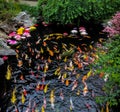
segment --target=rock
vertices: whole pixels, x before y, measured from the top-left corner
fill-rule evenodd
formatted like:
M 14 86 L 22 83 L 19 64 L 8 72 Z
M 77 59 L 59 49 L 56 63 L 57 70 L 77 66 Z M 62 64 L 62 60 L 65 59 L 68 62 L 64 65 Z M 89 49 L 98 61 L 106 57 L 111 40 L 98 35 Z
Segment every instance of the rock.
M 4 65 L 4 62 L 2 58 L 0 58 L 0 67 L 3 63 Z
M 21 12 L 14 18 L 12 19 L 14 20 L 18 23 L 20 23 L 24 25 L 25 27 L 29 27 L 33 25 L 33 21 L 30 17 L 30 15 L 25 12 Z
M 1 38 L 0 39 L 0 56 L 8 55 L 6 56 L 11 55 L 16 55 L 16 52 L 14 50 L 10 49 L 9 45 L 8 47 L 6 42 L 5 39 Z

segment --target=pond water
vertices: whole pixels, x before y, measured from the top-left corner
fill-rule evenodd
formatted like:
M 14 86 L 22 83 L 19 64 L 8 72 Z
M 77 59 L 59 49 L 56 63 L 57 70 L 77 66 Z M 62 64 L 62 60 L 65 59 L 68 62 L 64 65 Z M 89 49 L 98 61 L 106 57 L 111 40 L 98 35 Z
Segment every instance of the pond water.
M 93 44 L 94 42 L 91 36 L 82 37 L 70 36 L 63 36 L 62 34 L 56 33 L 45 36 L 42 39 L 36 31 L 32 31 L 30 37 L 20 40 L 18 45 L 11 47 L 17 51 L 16 59 L 13 57 L 9 62 L 8 71 L 12 74 L 11 79 L 7 81 L 8 85 L 8 89 L 4 95 L 2 103 L 1 112 L 100 112 L 100 105 L 96 104 L 95 97 L 105 95 L 103 89 L 104 80 L 98 75 L 94 74 L 94 68 L 89 67 L 89 64 L 94 62 L 94 60 L 97 56 L 95 54 L 95 48 Z

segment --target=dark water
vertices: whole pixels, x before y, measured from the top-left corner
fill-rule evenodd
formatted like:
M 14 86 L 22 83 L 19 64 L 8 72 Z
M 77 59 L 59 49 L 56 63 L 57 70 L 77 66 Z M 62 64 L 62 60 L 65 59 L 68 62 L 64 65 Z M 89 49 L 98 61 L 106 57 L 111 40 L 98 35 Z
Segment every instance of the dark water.
M 100 76 L 94 74 L 94 71 L 92 67 L 92 72 L 83 83 L 83 77 L 90 71 L 90 67 L 84 64 L 82 68 L 78 68 L 78 67 L 74 62 L 74 56 L 78 51 L 75 46 L 80 46 L 83 51 L 81 54 L 79 53 L 80 57 L 83 63 L 85 61 L 82 56 L 85 54 L 89 57 L 91 57 L 91 53 L 95 52 L 93 51 L 95 50 L 90 50 L 89 45 L 93 40 L 91 38 L 90 40 L 85 38 L 79 39 L 81 38 L 68 38 L 56 39 L 57 36 L 52 36 L 52 38 L 54 37 L 56 38 L 46 41 L 47 45 L 47 47 L 42 44 L 44 43 L 43 42 L 43 38 L 41 39 L 39 44 L 34 44 L 38 41 L 39 37 L 38 39 L 39 34 L 35 32 L 32 32 L 32 37 L 29 38 L 21 41 L 19 48 L 18 46 L 17 48 L 13 46 L 12 48 L 19 51 L 17 59 L 14 58 L 9 61 L 9 64 L 12 69 L 12 76 L 10 81 L 8 81 L 8 91 L 4 94 L 2 103 L 1 112 L 42 112 L 41 108 L 44 104 L 45 98 L 46 100 L 46 105 L 45 112 L 100 112 L 100 105 L 98 105 L 95 101 L 96 96 L 100 96 L 104 95 L 104 91 L 102 89 L 104 83 L 103 79 L 99 77 Z M 63 43 L 67 45 L 66 47 L 68 50 L 71 48 L 74 49 L 74 54 L 72 54 L 68 57 L 66 61 L 64 61 L 65 57 L 60 57 L 60 53 L 61 54 L 65 52 L 65 50 L 62 45 Z M 50 100 L 50 95 L 54 90 L 54 108 L 52 108 Z M 15 94 L 16 102 L 14 103 L 11 102 L 12 94 L 15 89 Z M 47 50 L 48 46 L 54 53 L 52 57 Z M 70 66 L 70 62 L 72 62 L 73 69 L 66 69 L 66 65 L 68 67 Z M 54 48 L 56 46 L 57 46 L 59 51 L 59 53 L 54 52 Z M 24 94 L 25 102 L 23 103 L 21 102 L 22 96 L 22 94 Z M 87 92 L 88 93 L 84 94 L 84 88 L 86 84 L 87 86 Z M 41 53 L 40 56 L 38 55 L 41 48 L 42 46 L 44 53 Z M 18 65 L 18 61 L 22 60 L 23 65 L 19 66 Z M 74 81 L 78 82 L 77 83 L 77 85 L 72 91 L 72 89 L 74 85 Z M 47 92 L 43 91 L 48 83 L 48 87 Z M 45 71 L 45 66 L 47 62 L 48 66 L 48 70 Z M 60 68 L 59 73 L 55 74 L 56 69 L 57 69 Z M 50 56 L 51 62 L 47 61 Z M 65 73 L 67 74 L 63 79 L 63 77 Z M 68 80 L 69 84 L 67 86 L 67 82 Z M 25 95 L 24 90 L 26 90 L 26 94 Z M 72 48 L 71 43 L 74 47 Z M 86 62 L 89 64 L 89 61 Z M 27 58 L 25 58 L 26 56 L 27 54 Z M 39 84 L 39 88 L 37 88 L 38 86 Z M 30 46 L 28 44 L 29 42 Z

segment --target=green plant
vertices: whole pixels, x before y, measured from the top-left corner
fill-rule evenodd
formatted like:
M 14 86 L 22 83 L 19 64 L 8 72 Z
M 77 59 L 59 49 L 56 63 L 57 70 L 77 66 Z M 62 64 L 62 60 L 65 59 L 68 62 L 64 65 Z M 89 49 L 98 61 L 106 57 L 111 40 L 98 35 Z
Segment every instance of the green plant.
M 119 10 L 120 10 L 120 0 L 102 0 L 56 0 L 39 0 L 38 3 L 38 8 L 39 12 L 43 17 L 46 22 L 57 22 L 66 24 L 67 23 L 72 23 L 74 22 L 79 24 L 79 20 L 81 22 L 82 20 L 86 21 L 93 20 L 95 22 L 100 22 L 104 20 L 104 19 L 108 19 L 112 14 Z
M 105 44 L 104 46 L 108 48 L 107 52 L 104 55 L 100 53 L 100 48 L 99 51 L 99 58 L 96 62 L 95 67 L 96 65 L 100 67 L 101 67 L 101 69 L 97 69 L 98 74 L 100 72 L 104 72 L 105 75 L 104 80 L 106 81 L 104 88 L 106 95 L 107 96 L 98 97 L 97 100 L 99 103 L 108 102 L 109 102 L 110 107 L 111 106 L 118 105 L 120 102 L 120 96 L 119 98 L 120 94 L 120 53 L 119 55 L 120 51 L 120 35 L 118 35 L 113 38 L 109 38 L 109 39 Z M 107 81 L 106 80 L 106 78 L 108 78 Z

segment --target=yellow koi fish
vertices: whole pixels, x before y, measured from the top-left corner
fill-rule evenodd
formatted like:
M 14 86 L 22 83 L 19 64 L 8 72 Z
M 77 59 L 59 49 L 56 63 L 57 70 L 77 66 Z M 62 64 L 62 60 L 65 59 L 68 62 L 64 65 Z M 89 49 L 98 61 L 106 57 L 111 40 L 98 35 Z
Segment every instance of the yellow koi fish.
M 90 70 L 87 74 L 87 78 L 91 76 L 92 70 Z
M 9 80 L 10 80 L 12 75 L 10 66 L 8 64 L 7 68 L 6 79 Z
M 43 48 L 41 47 L 40 51 L 43 55 L 44 51 Z
M 67 56 L 66 56 L 63 61 L 66 62 L 67 62 Z
M 55 96 L 54 95 L 54 90 L 51 90 L 50 96 L 51 108 L 54 109 Z
M 21 101 L 23 105 L 25 102 L 25 97 L 23 93 L 22 94 Z
M 74 66 L 72 61 L 70 61 L 69 66 L 67 69 L 71 71 L 75 70 L 74 69 Z
M 44 89 L 44 93 L 47 93 L 49 83 L 45 85 Z
M 57 75 L 60 73 L 60 69 L 62 68 L 58 67 L 55 71 L 54 74 Z
M 14 105 L 17 99 L 16 98 L 16 87 L 15 87 L 12 93 L 11 101 Z
M 44 106 L 41 107 L 41 112 L 45 112 Z
M 48 69 L 48 63 L 46 61 L 44 68 L 44 73 L 46 73 Z

